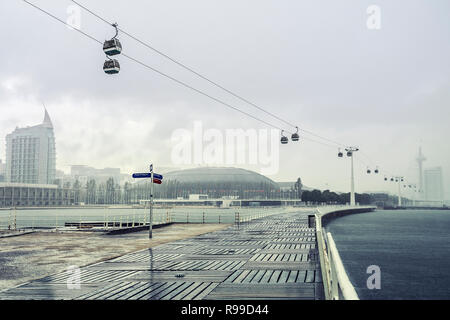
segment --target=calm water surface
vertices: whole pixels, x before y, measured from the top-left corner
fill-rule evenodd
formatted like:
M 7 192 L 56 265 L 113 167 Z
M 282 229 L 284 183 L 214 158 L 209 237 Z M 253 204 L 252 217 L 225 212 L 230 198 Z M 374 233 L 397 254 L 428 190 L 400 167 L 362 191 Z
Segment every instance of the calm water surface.
M 327 231 L 331 232 L 335 241 L 350 279 L 361 299 L 450 299 L 450 211 L 444 210 L 387 210 L 368 213 L 351 215 L 335 219 L 326 226 Z M 370 274 L 366 273 L 369 265 L 378 265 L 381 270 L 381 289 L 368 289 L 366 283 Z

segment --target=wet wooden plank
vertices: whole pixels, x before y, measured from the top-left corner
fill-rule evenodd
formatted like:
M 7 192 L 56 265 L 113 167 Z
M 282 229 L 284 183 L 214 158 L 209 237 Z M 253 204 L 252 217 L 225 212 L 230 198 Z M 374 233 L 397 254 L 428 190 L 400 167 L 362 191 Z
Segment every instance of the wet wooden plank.
M 243 265 L 243 269 L 261 269 L 284 270 L 302 270 L 317 269 L 321 267 L 315 262 L 289 262 L 291 261 L 283 262 L 269 261 L 257 262 L 249 261 Z
M 263 284 L 237 284 L 221 283 L 205 298 L 209 300 L 234 300 L 257 299 L 314 299 L 315 295 L 315 288 L 314 284 L 296 284 L 298 283 L 290 284 L 279 284 L 275 285 Z

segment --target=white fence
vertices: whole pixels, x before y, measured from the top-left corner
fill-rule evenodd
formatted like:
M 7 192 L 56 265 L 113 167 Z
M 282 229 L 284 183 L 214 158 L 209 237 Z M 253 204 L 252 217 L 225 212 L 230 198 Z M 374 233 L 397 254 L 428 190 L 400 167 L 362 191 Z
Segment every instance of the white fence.
M 320 213 L 315 215 L 315 220 L 316 234 L 319 254 L 322 276 L 324 286 L 325 296 L 326 300 L 338 300 L 342 299 L 347 300 L 360 300 L 355 290 L 348 277 L 337 249 L 332 236 L 330 232 L 324 235 L 324 229 L 322 228 L 321 217 Z M 335 210 L 330 209 L 330 212 Z
M 102 229 L 132 227 L 149 224 L 149 208 L 105 208 L 91 208 L 85 209 L 79 208 L 41 209 L 31 210 L 15 208 L 0 210 L 0 230 L 37 229 L 50 229 L 70 227 L 79 229 L 86 228 L 98 228 Z M 287 212 L 291 208 L 275 207 L 252 207 L 246 208 L 242 207 L 233 209 L 213 208 L 155 208 L 153 211 L 153 224 L 161 224 L 173 222 L 178 223 L 223 223 L 228 224 L 249 222 L 254 219 L 265 217 L 269 215 Z

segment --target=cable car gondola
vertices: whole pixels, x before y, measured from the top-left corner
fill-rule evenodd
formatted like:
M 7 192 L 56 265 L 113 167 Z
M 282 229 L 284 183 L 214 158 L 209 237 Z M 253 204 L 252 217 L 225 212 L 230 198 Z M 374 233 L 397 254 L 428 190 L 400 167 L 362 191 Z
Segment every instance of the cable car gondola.
M 110 60 L 106 60 L 104 63 L 103 69 L 105 73 L 110 74 L 116 74 L 120 72 L 120 66 L 119 62 L 115 59 L 108 59 Z
M 295 128 L 297 129 L 296 133 L 293 133 L 291 137 L 291 140 L 294 141 L 299 141 L 298 127 Z
M 103 49 L 104 53 L 109 56 L 119 55 L 122 51 L 122 46 L 119 40 L 116 38 L 118 34 L 118 27 L 117 23 L 112 24 L 112 25 L 116 30 L 116 34 L 111 40 L 107 40 L 104 42 Z
M 374 171 L 375 174 L 378 174 L 379 172 L 379 170 L 377 166 L 376 169 Z
M 117 55 L 121 53 L 122 49 L 122 47 L 120 41 L 117 39 L 113 38 L 113 39 L 105 41 L 103 46 L 103 50 L 106 55 L 111 56 Z
M 350 151 L 348 151 L 347 154 L 348 157 L 351 157 L 352 156 L 352 152 Z
M 367 169 L 367 174 L 370 174 L 371 172 L 371 171 L 368 167 Z
M 338 157 L 342 158 L 343 156 L 343 154 L 341 150 L 339 149 L 338 153 Z
M 288 143 L 288 139 L 287 137 L 283 135 L 284 130 L 282 130 L 281 133 L 282 137 L 281 138 L 281 142 L 282 144 L 286 144 Z

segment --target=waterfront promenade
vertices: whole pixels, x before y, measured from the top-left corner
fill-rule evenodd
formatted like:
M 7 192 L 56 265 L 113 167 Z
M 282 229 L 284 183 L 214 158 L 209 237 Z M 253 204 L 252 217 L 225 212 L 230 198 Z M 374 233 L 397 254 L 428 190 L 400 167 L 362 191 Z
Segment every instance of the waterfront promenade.
M 186 239 L 163 244 L 155 247 L 124 255 L 114 259 L 81 268 L 79 288 L 68 289 L 67 280 L 74 274 L 65 272 L 33 281 L 0 293 L 0 299 L 96 299 L 100 300 L 117 299 L 183 300 L 220 299 L 324 299 L 324 294 L 314 228 L 308 228 L 308 214 L 316 213 L 314 209 L 306 210 L 300 208 L 298 212 L 284 213 L 237 224 L 221 230 Z

